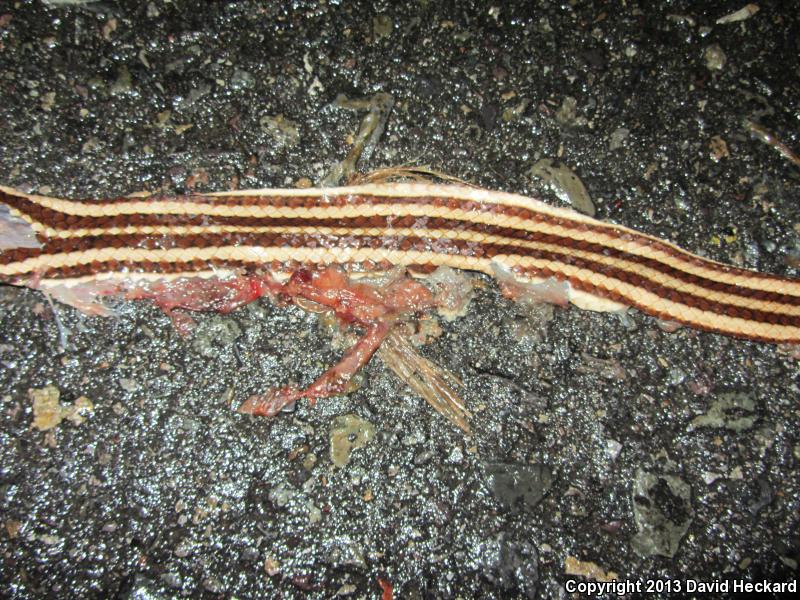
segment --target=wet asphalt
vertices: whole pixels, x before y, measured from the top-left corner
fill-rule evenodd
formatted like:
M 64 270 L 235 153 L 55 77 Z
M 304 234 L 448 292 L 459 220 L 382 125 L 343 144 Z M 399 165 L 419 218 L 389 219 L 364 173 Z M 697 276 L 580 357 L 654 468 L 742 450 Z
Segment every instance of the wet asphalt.
M 668 333 L 653 319 L 633 311 L 625 318 L 561 308 L 544 315 L 504 300 L 494 282 L 476 274 L 478 291 L 466 315 L 449 323 L 423 353 L 461 378 L 474 432 L 467 437 L 399 383 L 378 358 L 367 365 L 356 391 L 270 419 L 254 419 L 233 410 L 247 396 L 291 380 L 306 385 L 342 354 L 343 339 L 323 316 L 262 301 L 228 315 L 200 315 L 194 335 L 183 339 L 157 309 L 144 303 L 122 303 L 119 319 L 90 318 L 48 302 L 37 292 L 3 286 L 0 300 L 0 596 L 11 598 L 378 598 L 392 588 L 395 598 L 563 598 L 574 582 L 628 581 L 667 595 L 697 583 L 795 581 L 800 555 L 798 362 L 772 346 L 687 330 Z M 362 2 L 0 2 L 0 182 L 18 189 L 68 197 L 109 197 L 145 190 L 170 194 L 261 187 L 289 187 L 316 180 L 345 155 L 363 115 L 338 108 L 335 98 L 389 93 L 396 101 L 380 143 L 362 168 L 421 163 L 484 186 L 537 196 L 555 204 L 590 202 L 599 218 L 631 226 L 716 260 L 797 277 L 800 260 L 800 170 L 748 126 L 754 122 L 800 152 L 800 18 L 782 2 L 758 2 L 755 14 L 744 11 L 745 2 L 604 3 Z M 45 395 L 73 416 L 44 431 L 34 426 L 33 398 Z

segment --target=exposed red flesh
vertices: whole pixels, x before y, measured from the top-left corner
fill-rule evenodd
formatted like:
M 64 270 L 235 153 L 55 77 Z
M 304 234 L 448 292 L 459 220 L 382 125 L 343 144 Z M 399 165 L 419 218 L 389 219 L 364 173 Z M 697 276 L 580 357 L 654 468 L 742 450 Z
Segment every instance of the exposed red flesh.
M 137 287 L 126 292 L 125 297 L 129 299 L 150 299 L 168 314 L 176 308 L 193 311 L 212 311 L 224 313 L 230 312 L 265 295 L 271 287 L 281 285 L 267 276 L 242 276 L 231 279 L 210 279 L 192 278 L 163 283 L 153 283 L 145 287 Z
M 395 278 L 380 286 L 353 281 L 345 274 L 336 268 L 327 268 L 320 271 L 296 270 L 286 283 L 280 283 L 269 275 L 249 275 L 227 280 L 186 279 L 173 282 L 152 284 L 146 287 L 130 290 L 124 294 L 128 299 L 150 299 L 170 316 L 177 330 L 184 334 L 192 322 L 191 317 L 175 310 L 229 312 L 268 294 L 290 302 L 302 298 L 331 309 L 342 322 L 363 327 L 366 332 L 345 354 L 341 360 L 304 389 L 288 386 L 270 390 L 264 394 L 251 396 L 237 409 L 242 413 L 264 416 L 274 416 L 284 407 L 301 398 L 318 399 L 342 393 L 354 375 L 367 363 L 389 333 L 399 317 L 405 314 L 431 309 L 435 304 L 434 297 L 422 284 L 404 277 Z
M 391 582 L 387 579 L 379 577 L 377 580 L 377 582 L 380 587 L 382 591 L 381 600 L 393 600 L 393 586 Z
M 269 391 L 262 395 L 253 395 L 240 405 L 238 412 L 258 416 L 273 416 L 286 406 L 303 397 L 309 398 L 312 403 L 317 399 L 332 396 L 344 392 L 350 380 L 370 359 L 391 329 L 391 322 L 381 320 L 369 326 L 365 335 L 351 347 L 340 361 L 320 376 L 308 387 L 302 390 L 290 385 Z
M 328 268 L 319 272 L 311 272 L 306 269 L 297 270 L 289 280 L 278 292 L 291 298 L 302 297 L 330 308 L 345 322 L 365 325 L 390 315 L 397 315 L 415 311 L 426 310 L 434 306 L 434 298 L 427 288 L 415 281 L 403 278 L 395 279 L 380 287 L 364 283 L 351 281 L 346 274 L 335 268 Z
M 132 288 L 123 292 L 124 298 L 133 300 L 150 299 L 171 318 L 175 330 L 182 336 L 187 336 L 194 329 L 195 323 L 193 317 L 180 310 L 197 311 L 210 311 L 228 313 L 258 299 L 280 285 L 268 276 L 243 276 L 230 279 L 212 279 L 192 278 L 166 282 L 151 283 L 146 286 Z

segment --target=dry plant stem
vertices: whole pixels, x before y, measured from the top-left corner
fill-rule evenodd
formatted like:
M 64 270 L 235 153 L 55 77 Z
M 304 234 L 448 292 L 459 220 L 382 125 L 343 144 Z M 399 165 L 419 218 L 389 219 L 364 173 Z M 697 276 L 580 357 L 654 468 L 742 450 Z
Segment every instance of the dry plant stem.
M 448 371 L 419 355 L 412 347 L 405 336 L 396 327 L 387 337 L 380 349 L 379 354 L 384 363 L 415 392 L 424 399 L 438 412 L 447 418 L 466 433 L 471 432 L 467 420 L 472 416 L 454 388 L 464 385 Z

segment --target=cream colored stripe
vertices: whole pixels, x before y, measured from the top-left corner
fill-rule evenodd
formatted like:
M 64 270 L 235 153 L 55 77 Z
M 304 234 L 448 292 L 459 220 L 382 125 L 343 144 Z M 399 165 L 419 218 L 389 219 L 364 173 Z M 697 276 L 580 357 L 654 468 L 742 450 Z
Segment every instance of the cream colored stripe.
M 320 206 L 327 209 L 327 199 L 349 196 L 365 195 L 390 198 L 413 197 L 438 197 L 525 208 L 546 214 L 575 221 L 594 224 L 600 222 L 569 209 L 554 207 L 535 199 L 515 194 L 454 185 L 391 183 L 393 184 L 372 184 L 332 188 L 284 189 L 258 189 L 208 193 L 200 196 L 217 198 L 262 196 L 299 197 L 319 198 Z M 117 213 L 116 208 L 142 204 L 155 205 L 170 204 L 170 200 L 155 196 L 130 195 L 130 201 L 84 203 L 32 194 L 25 194 L 11 188 L 0 186 L 0 190 L 12 195 L 24 197 L 42 206 L 69 214 L 89 216 L 106 216 L 116 214 L 132 214 L 127 207 L 124 213 Z M 174 204 L 204 206 L 209 207 L 209 203 L 191 203 L 191 196 L 187 196 Z M 186 214 L 181 211 L 173 214 Z M 90 212 L 83 212 L 88 208 Z
M 603 289 L 616 292 L 636 306 L 645 307 L 676 321 L 731 334 L 767 339 L 777 342 L 800 340 L 800 328 L 786 325 L 774 325 L 708 312 L 662 298 L 643 288 L 615 280 L 595 272 L 559 262 L 514 256 L 517 265 L 527 268 L 557 272 Z M 374 249 L 300 248 L 220 247 L 216 248 L 194 249 L 190 252 L 178 249 L 160 250 L 127 249 L 127 258 L 138 261 L 151 260 L 162 262 L 179 262 L 188 259 L 210 260 L 214 258 L 260 264 L 275 260 L 281 262 L 293 260 L 316 264 L 376 261 L 376 253 Z M 501 254 L 492 259 L 484 258 L 440 255 L 428 252 L 384 250 L 379 253 L 393 264 L 409 265 L 418 264 L 446 265 L 456 268 L 479 271 L 492 273 L 492 260 L 511 268 L 510 257 Z M 34 264 L 41 259 L 29 259 L 34 270 L 43 266 L 66 267 L 94 260 L 123 260 L 117 249 L 104 249 L 45 257 L 57 263 Z
M 309 208 L 274 207 L 268 204 L 257 206 L 231 206 L 153 199 L 107 204 L 86 204 L 39 196 L 25 196 L 55 210 L 83 216 L 104 217 L 120 214 L 160 214 L 234 216 L 253 218 L 276 217 L 315 219 L 320 218 L 346 218 L 376 216 L 413 216 L 421 219 L 437 217 L 554 234 L 577 240 L 585 240 L 655 260 L 701 277 L 752 289 L 769 291 L 800 297 L 800 282 L 752 272 L 730 272 L 727 265 L 708 260 L 699 265 L 690 260 L 682 260 L 680 256 L 698 258 L 666 241 L 619 226 L 606 224 L 571 211 L 548 206 L 534 199 L 516 195 L 456 186 L 433 186 L 421 184 L 391 184 L 341 188 L 298 190 L 251 190 L 233 193 L 218 193 L 219 197 L 266 194 L 274 196 L 307 196 L 320 198 L 320 206 Z M 608 234 L 559 226 L 548 222 L 539 222 L 503 215 L 428 205 L 369 204 L 338 207 L 325 205 L 325 197 L 348 194 L 373 194 L 384 197 L 431 196 L 452 197 L 509 206 L 520 206 L 579 224 L 586 223 L 607 230 Z M 648 244 L 648 240 L 666 246 L 680 254 L 675 256 Z
M 525 208 L 542 213 L 579 222 L 598 223 L 595 219 L 565 208 L 554 207 L 535 199 L 517 194 L 449 184 L 450 185 L 415 183 L 392 183 L 388 184 L 371 184 L 333 188 L 285 189 L 262 189 L 212 193 L 207 195 L 217 197 L 256 196 L 262 195 L 319 197 L 322 205 L 326 204 L 324 199 L 350 195 L 367 195 L 379 197 L 395 198 L 410 197 L 414 198 L 425 197 L 438 197 Z

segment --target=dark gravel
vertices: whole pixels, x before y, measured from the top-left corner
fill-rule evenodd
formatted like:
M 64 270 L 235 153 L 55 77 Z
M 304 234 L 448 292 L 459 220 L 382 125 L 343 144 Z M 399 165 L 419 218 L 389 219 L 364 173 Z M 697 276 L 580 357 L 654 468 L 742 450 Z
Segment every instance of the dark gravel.
M 379 597 L 386 581 L 397 598 L 564 597 L 567 580 L 661 580 L 664 591 L 688 580 L 793 581 L 800 558 L 800 500 L 797 362 L 769 346 L 686 330 L 666 334 L 653 319 L 558 309 L 544 324 L 504 299 L 488 278 L 466 317 L 442 325 L 445 333 L 424 351 L 462 378 L 475 432 L 467 438 L 398 382 L 379 360 L 372 361 L 357 392 L 269 420 L 244 417 L 230 409 L 249 395 L 289 380 L 308 383 L 341 353 L 321 317 L 263 302 L 226 316 L 202 315 L 194 337 L 183 340 L 159 311 L 144 303 L 123 305 L 120 319 L 89 318 L 57 306 L 70 335 L 64 349 L 45 297 L 29 290 L 0 288 L 0 596 L 12 598 L 222 598 Z M 380 145 L 364 167 L 422 163 L 478 184 L 562 201 L 529 171 L 541 158 L 559 160 L 581 178 L 601 218 L 641 229 L 718 260 L 798 277 L 799 169 L 746 130 L 746 119 L 757 122 L 800 151 L 800 17 L 787 3 L 758 1 L 759 12 L 740 23 L 716 24 L 746 2 L 428 2 L 153 2 L 0 2 L 0 183 L 70 197 L 294 185 L 304 177 L 316 181 L 344 155 L 361 116 L 332 106 L 340 92 L 352 98 L 388 91 L 397 101 Z M 29 390 L 55 386 L 67 406 L 86 396 L 95 410 L 81 425 L 66 421 L 46 433 L 35 429 Z M 374 436 L 339 469 L 330 458 L 331 429 L 348 413 L 374 427 Z

